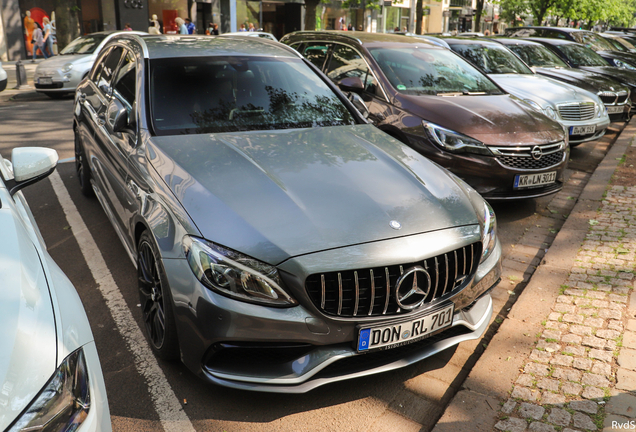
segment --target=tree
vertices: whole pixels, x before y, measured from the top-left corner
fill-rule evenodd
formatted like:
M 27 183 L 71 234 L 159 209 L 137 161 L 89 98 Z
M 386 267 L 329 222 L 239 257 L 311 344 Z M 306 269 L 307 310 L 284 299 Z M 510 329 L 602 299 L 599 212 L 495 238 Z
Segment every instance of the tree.
M 557 4 L 559 0 L 531 0 L 529 3 L 531 12 L 532 10 L 535 25 L 541 25 L 545 16 L 546 16 L 547 12 Z
M 305 0 L 306 13 L 305 14 L 305 23 L 304 30 L 316 30 L 316 10 L 318 5 L 320 4 L 321 0 Z
M 510 23 L 514 26 L 518 25 L 517 17 L 524 19 L 529 12 L 529 8 L 528 0 L 499 0 L 500 8 L 500 18 L 504 21 Z
M 60 50 L 70 43 L 73 40 L 81 35 L 81 29 L 80 25 L 78 0 L 56 0 L 55 3 L 56 36 L 58 48 Z
M 484 5 L 484 0 L 476 0 L 475 17 L 475 27 L 474 31 L 479 32 L 481 27 L 481 18 Z

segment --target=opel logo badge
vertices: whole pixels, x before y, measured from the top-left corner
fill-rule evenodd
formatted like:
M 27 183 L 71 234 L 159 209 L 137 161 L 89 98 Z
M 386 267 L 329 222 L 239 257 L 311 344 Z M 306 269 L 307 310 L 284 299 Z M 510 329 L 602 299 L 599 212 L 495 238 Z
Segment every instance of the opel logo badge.
M 431 285 L 431 279 L 429 274 L 425 269 L 420 266 L 416 266 L 409 269 L 398 278 L 395 290 L 396 301 L 399 307 L 406 310 L 411 310 L 420 306 L 424 301 L 428 295 Z
M 393 220 L 389 222 L 390 227 L 396 230 L 397 230 L 401 229 L 401 225 L 398 221 L 394 220 Z
M 532 147 L 531 154 L 533 158 L 533 159 L 537 160 L 541 159 L 541 158 L 543 155 L 541 148 L 538 146 Z

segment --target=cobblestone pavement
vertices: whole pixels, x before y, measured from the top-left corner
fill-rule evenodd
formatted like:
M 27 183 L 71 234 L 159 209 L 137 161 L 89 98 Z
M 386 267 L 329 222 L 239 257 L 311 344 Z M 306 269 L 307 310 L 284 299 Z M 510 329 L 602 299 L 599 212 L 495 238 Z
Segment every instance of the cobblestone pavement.
M 636 187 L 614 186 L 608 190 L 595 219 L 589 219 L 589 230 L 565 285 L 560 286 L 560 294 L 543 324 L 544 331 L 536 336 L 536 344 L 517 379 L 507 402 L 501 407 L 495 428 L 501 431 L 519 432 L 526 431 L 558 431 L 635 430 L 636 398 L 628 392 L 636 389 L 636 319 L 629 319 L 636 311 L 636 295 L 630 301 L 630 294 L 633 288 L 636 244 Z

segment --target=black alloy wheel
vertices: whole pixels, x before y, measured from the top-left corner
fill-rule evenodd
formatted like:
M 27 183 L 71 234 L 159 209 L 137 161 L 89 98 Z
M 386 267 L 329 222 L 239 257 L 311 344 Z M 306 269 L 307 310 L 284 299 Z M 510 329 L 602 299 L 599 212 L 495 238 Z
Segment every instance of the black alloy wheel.
M 173 360 L 178 358 L 179 352 L 176 331 L 170 298 L 169 288 L 160 262 L 157 258 L 159 255 L 153 240 L 147 231 L 143 231 L 139 241 L 137 252 L 137 262 L 138 284 L 141 303 L 142 315 L 147 336 L 153 350 L 159 358 L 166 360 Z
M 84 151 L 79 134 L 75 131 L 75 164 L 76 172 L 79 182 L 81 191 L 84 196 L 91 197 L 95 195 L 90 181 L 90 170 L 88 166 Z

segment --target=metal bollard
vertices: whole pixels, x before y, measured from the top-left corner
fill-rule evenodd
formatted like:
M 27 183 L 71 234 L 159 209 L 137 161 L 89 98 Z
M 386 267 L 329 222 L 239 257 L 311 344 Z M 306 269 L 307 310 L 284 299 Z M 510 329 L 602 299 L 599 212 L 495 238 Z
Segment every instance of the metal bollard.
M 29 87 L 27 81 L 27 76 L 25 68 L 20 59 L 16 63 L 16 79 L 17 83 L 15 89 L 22 89 L 27 88 Z

